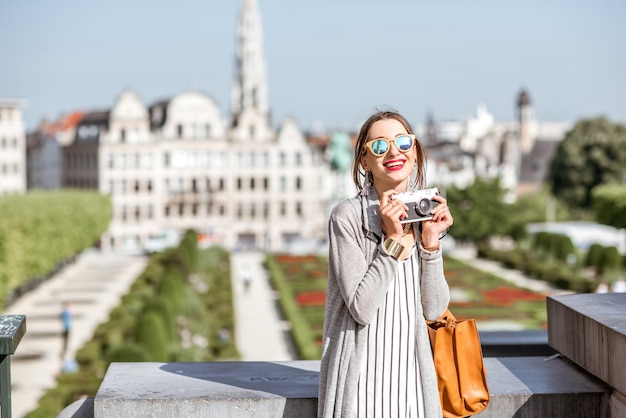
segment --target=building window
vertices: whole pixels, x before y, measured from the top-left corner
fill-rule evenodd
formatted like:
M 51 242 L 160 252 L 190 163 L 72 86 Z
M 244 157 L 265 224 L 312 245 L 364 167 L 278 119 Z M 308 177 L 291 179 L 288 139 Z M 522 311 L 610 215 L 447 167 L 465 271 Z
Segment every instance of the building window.
M 286 202 L 282 201 L 284 202 L 280 202 L 280 215 L 282 216 L 286 215 Z
M 251 167 L 255 167 L 256 157 L 254 152 L 250 152 L 249 155 L 249 166 Z
M 197 216 L 198 212 L 198 203 L 193 203 L 192 206 L 192 214 L 193 216 Z
M 296 152 L 295 157 L 295 164 L 298 166 L 300 166 L 302 162 L 302 156 L 300 152 Z
M 221 191 L 223 191 L 225 187 L 225 183 L 223 178 L 220 178 L 219 181 L 219 186 L 218 190 Z
M 255 188 L 255 178 L 251 178 L 250 181 L 250 190 L 254 190 Z
M 125 143 L 126 139 L 126 131 L 125 129 L 121 129 L 120 134 L 120 142 Z
M 263 164 L 265 167 L 269 167 L 270 163 L 269 154 L 266 150 L 264 153 L 263 151 Z
M 269 202 L 264 202 L 263 209 L 263 218 L 266 219 L 269 217 Z
M 152 180 L 148 180 L 147 183 L 147 189 L 148 193 L 151 193 L 152 191 Z
M 194 177 L 192 180 L 192 192 L 194 193 L 198 193 L 198 190 L 197 181 Z
M 224 216 L 226 211 L 225 208 L 226 207 L 222 204 L 220 205 L 219 206 L 219 214 L 220 216 Z
M 282 177 L 280 177 L 279 183 L 280 187 L 280 191 L 286 191 L 287 188 L 286 183 L 287 185 L 286 179 L 283 175 Z
M 178 208 L 178 213 L 180 217 L 181 215 L 181 218 L 184 214 L 184 205 L 185 207 L 184 203 L 179 203 Z
M 148 205 L 147 208 L 147 218 L 149 219 L 153 219 L 154 214 L 153 211 L 153 207 L 152 205 Z
M 263 182 L 263 188 L 266 192 L 269 188 L 269 181 L 268 177 L 264 177 Z
M 164 155 L 164 167 L 170 167 L 171 159 L 170 153 L 169 152 L 165 152 Z
M 170 209 L 169 205 L 166 205 L 164 209 L 164 215 L 165 217 L 169 217 L 170 215 Z
M 182 138 L 183 136 L 183 126 L 182 124 L 178 124 L 177 127 L 177 138 Z
M 139 193 L 140 189 L 140 183 L 137 179 L 134 183 L 134 189 L 135 193 Z
M 209 124 L 205 124 L 205 136 L 206 138 L 210 138 L 211 136 L 211 125 Z
M 256 207 L 254 203 L 252 203 L 250 209 L 250 215 L 251 219 L 254 219 L 256 216 Z
M 140 220 L 140 216 L 141 212 L 140 207 L 136 206 L 138 207 L 135 207 L 135 220 L 138 221 Z
M 296 202 L 295 210 L 297 215 L 300 216 L 302 215 L 302 206 L 301 202 Z
M 243 207 L 242 203 L 238 203 L 237 206 L 237 218 L 240 219 L 243 217 Z
M 296 176 L 295 183 L 296 190 L 301 190 L 302 184 L 301 178 Z
M 281 166 L 285 166 L 286 164 L 286 156 L 284 152 L 280 152 L 279 157 L 279 165 Z
M 237 178 L 236 185 L 237 183 L 237 190 L 242 190 L 242 180 L 241 178 Z

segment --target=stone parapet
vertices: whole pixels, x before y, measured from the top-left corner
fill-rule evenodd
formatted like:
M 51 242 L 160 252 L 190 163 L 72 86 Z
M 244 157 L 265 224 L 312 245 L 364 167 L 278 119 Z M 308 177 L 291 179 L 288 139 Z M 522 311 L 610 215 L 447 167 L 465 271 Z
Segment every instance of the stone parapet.
M 608 293 L 604 294 L 583 294 L 552 296 L 547 298 L 548 320 L 548 344 L 565 357 L 608 384 L 622 394 L 626 394 L 626 293 Z
M 179 416 L 192 417 L 210 416 L 229 417 L 316 417 L 319 371 L 319 361 L 294 361 L 290 362 L 226 362 L 204 363 L 112 363 L 95 398 L 68 407 L 59 417 L 66 418 L 104 418 L 126 416 L 150 416 L 155 418 Z M 609 402 L 610 388 L 567 361 L 557 357 L 509 357 L 484 359 L 492 398 L 488 409 L 474 416 L 484 418 L 529 417 L 610 417 Z

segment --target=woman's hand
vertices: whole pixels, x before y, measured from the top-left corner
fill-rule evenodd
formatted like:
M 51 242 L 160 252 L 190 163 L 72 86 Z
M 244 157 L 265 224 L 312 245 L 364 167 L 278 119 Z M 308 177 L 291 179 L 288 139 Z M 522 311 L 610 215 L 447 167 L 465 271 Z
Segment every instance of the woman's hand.
M 395 240 L 399 242 L 402 238 L 403 234 L 403 225 L 399 221 L 407 217 L 408 206 L 404 203 L 397 199 L 391 199 L 391 195 L 399 193 L 396 190 L 392 189 L 383 193 L 380 199 L 380 211 L 382 220 L 383 228 L 387 237 Z
M 423 221 L 422 226 L 422 245 L 426 248 L 438 248 L 439 244 L 439 238 L 440 234 L 447 230 L 453 223 L 453 218 L 447 205 L 447 200 L 441 196 L 437 195 L 431 199 L 440 202 L 431 212 L 434 217 L 430 220 Z

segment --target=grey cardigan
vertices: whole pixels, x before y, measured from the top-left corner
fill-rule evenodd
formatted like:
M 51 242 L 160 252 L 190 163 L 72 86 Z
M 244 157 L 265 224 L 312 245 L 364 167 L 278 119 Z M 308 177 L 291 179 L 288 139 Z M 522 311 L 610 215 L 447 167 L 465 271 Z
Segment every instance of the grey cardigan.
M 318 417 L 349 417 L 356 413 L 355 403 L 362 356 L 366 345 L 367 327 L 384 299 L 388 288 L 395 276 L 398 261 L 386 252 L 381 244 L 382 230 L 378 196 L 372 186 L 367 196 L 361 195 L 342 201 L 333 209 L 329 221 L 329 267 L 323 335 L 323 352 L 321 361 L 318 410 Z M 440 249 L 429 253 L 419 242 L 420 270 L 420 295 L 418 295 L 417 314 L 422 314 L 426 319 L 434 320 L 442 315 L 449 302 L 449 289 L 443 273 L 443 263 Z M 424 396 L 426 418 L 433 418 L 442 416 L 427 327 L 424 321 L 419 321 L 416 332 L 417 344 L 417 355 Z

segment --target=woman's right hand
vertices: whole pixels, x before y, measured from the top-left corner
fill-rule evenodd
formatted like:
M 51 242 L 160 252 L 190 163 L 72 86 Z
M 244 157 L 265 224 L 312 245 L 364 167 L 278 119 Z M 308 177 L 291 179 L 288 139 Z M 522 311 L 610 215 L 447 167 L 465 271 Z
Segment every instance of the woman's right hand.
M 399 242 L 402 238 L 403 234 L 403 224 L 399 221 L 407 217 L 408 206 L 400 200 L 390 198 L 394 194 L 399 194 L 396 190 L 392 189 L 383 193 L 380 199 L 380 210 L 383 227 L 387 238 L 391 238 Z

